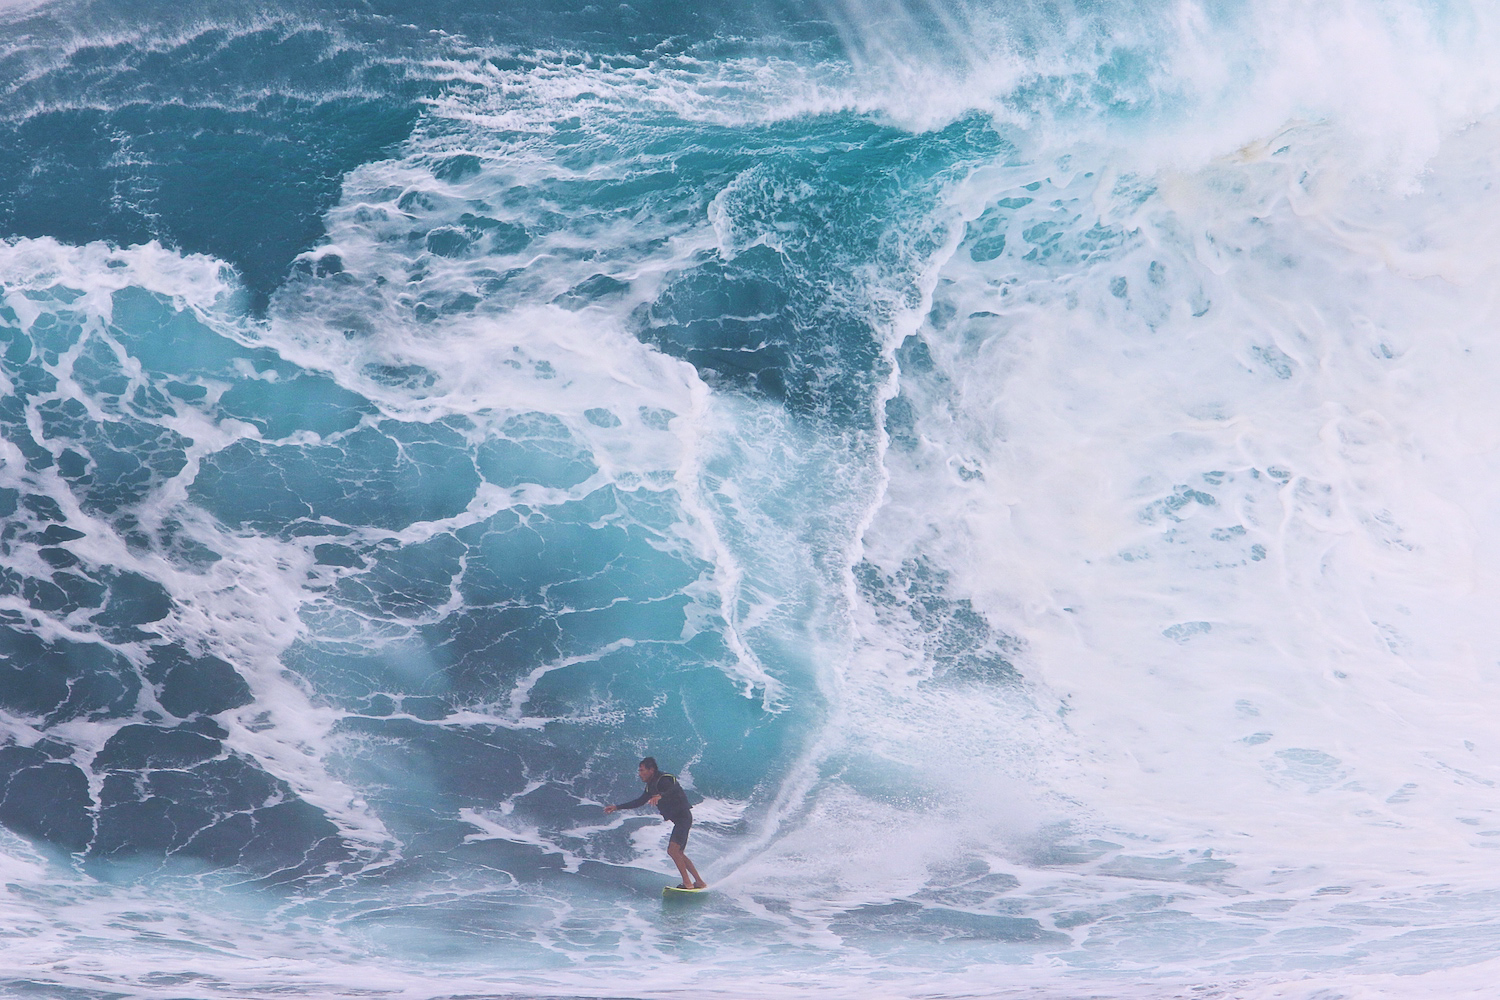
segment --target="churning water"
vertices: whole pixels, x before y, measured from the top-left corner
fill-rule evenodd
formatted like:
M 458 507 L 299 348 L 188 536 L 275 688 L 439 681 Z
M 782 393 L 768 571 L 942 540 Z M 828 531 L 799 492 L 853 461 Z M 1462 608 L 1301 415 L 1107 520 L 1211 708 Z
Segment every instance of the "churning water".
M 0 993 L 21 997 L 876 996 L 1365 997 L 1485 994 L 1500 968 L 1500 66 L 1500 12 L 1484 2 L 975 0 L 602 4 L 297 0 L 268 5 L 27 1 L 0 9 Z M 649 752 L 682 777 L 696 805 L 691 854 L 717 891 L 701 905 L 665 909 L 658 890 L 675 877 L 656 816 L 599 809 L 635 795 L 634 762 Z

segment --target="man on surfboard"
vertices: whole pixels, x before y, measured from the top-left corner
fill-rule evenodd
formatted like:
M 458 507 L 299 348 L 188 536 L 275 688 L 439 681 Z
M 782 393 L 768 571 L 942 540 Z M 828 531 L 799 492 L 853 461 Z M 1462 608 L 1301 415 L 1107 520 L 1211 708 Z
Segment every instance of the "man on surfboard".
M 692 862 L 685 854 L 685 846 L 692 821 L 691 809 L 685 792 L 674 776 L 660 771 L 654 757 L 646 757 L 639 764 L 638 773 L 646 788 L 639 797 L 626 803 L 607 805 L 603 810 L 608 814 L 623 809 L 633 809 L 649 803 L 655 805 L 664 819 L 674 824 L 669 838 L 668 853 L 678 868 L 682 878 L 681 889 L 705 889 L 706 885 Z

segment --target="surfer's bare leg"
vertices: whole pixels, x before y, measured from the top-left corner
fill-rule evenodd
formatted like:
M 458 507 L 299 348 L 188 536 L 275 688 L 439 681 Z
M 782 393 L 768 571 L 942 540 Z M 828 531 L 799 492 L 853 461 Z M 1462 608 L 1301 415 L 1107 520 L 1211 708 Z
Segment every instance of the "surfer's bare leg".
M 702 879 L 692 861 L 683 852 L 681 855 L 681 862 L 691 874 L 693 878 L 692 884 L 696 888 L 705 888 L 706 884 Z
M 682 888 L 687 889 L 693 885 L 693 877 L 687 872 L 687 855 L 683 854 L 681 845 L 673 841 L 666 848 L 666 854 L 676 866 L 676 870 L 682 877 Z
M 676 865 L 681 876 L 681 886 L 685 888 L 702 886 L 702 881 L 696 878 L 696 870 L 692 869 L 691 862 L 687 860 L 683 847 L 674 841 L 669 843 L 667 850 L 669 855 Z

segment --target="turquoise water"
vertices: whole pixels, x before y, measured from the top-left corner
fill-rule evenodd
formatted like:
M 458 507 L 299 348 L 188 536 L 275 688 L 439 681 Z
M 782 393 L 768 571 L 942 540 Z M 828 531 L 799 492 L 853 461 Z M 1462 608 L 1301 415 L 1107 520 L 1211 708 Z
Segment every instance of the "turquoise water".
M 7 995 L 28 996 L 1334 996 L 1480 995 L 1500 954 L 1497 686 L 1500 507 L 1496 324 L 1497 25 L 1489 8 L 1446 5 L 829 3 L 215 6 L 30 2 L 0 6 L 0 805 Z M 636 794 L 635 761 L 650 753 L 681 778 L 696 805 L 690 852 L 716 893 L 685 908 L 662 903 L 675 876 L 655 814 L 601 812 Z

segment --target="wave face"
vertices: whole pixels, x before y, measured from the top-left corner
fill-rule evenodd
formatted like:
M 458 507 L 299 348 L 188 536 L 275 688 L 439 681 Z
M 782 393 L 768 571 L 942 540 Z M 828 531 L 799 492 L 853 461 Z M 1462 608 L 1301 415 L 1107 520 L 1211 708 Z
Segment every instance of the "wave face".
M 0 7 L 0 829 L 7 995 L 805 995 L 809 982 L 830 995 L 1483 995 L 1499 961 L 1500 599 L 1500 189 L 1500 21 L 1485 4 L 879 3 L 802 5 L 317 4 L 187 11 L 166 3 L 23 3 Z M 600 810 L 635 794 L 634 763 L 649 753 L 682 778 L 696 806 L 690 852 L 717 892 L 682 910 L 658 898 L 673 872 L 655 816 Z

